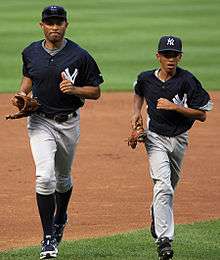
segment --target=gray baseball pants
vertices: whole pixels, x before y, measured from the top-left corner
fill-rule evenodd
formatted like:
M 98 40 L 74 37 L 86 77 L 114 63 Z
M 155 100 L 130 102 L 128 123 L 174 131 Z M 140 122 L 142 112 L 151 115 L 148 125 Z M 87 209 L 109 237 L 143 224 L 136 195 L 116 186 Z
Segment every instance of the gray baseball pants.
M 148 130 L 147 133 L 147 139 L 145 144 L 149 160 L 149 168 L 151 177 L 153 181 L 153 199 L 152 203 L 155 231 L 158 239 L 165 237 L 169 238 L 170 240 L 174 240 L 174 226 L 173 207 L 173 203 L 174 191 L 179 180 L 180 176 L 181 167 L 184 155 L 188 142 L 188 133 L 186 132 L 182 134 L 175 137 L 167 137 L 159 135 L 153 132 Z
M 32 153 L 36 168 L 36 192 L 43 195 L 49 195 L 55 192 L 55 190 L 61 193 L 68 191 L 72 186 L 71 169 L 80 135 L 80 120 L 79 109 L 77 112 L 77 117 L 74 117 L 63 123 L 58 123 L 53 120 L 45 118 L 39 115 L 35 114 L 28 118 L 27 127 L 28 127 L 28 131 Z

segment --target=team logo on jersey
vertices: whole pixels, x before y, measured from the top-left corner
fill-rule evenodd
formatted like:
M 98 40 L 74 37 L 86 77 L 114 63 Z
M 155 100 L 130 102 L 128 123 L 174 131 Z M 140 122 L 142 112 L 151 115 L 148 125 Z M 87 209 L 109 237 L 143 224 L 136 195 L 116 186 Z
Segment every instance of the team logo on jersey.
M 167 45 L 171 45 L 174 46 L 174 39 L 169 37 L 167 40 Z
M 182 99 L 181 100 L 178 94 L 172 99 L 173 103 L 174 103 L 178 105 L 180 105 L 184 107 L 188 107 L 187 102 L 187 94 L 184 94 Z
M 74 85 L 76 77 L 77 77 L 78 73 L 78 69 L 76 68 L 71 76 L 69 69 L 70 68 L 66 68 L 64 71 L 65 77 L 68 81 L 69 79 L 73 85 Z
M 76 67 L 72 75 L 70 73 L 69 68 L 66 68 L 63 72 L 65 76 L 66 79 L 72 81 L 70 82 L 74 85 L 76 77 L 77 77 L 78 73 L 78 69 Z M 85 100 L 84 98 L 79 98 L 82 102 L 84 105 Z

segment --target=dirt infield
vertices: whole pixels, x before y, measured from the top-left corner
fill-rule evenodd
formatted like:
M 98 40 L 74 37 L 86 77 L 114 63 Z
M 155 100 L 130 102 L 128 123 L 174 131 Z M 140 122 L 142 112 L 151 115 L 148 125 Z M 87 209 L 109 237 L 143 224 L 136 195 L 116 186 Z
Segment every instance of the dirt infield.
M 151 183 L 147 169 L 148 163 L 146 159 L 144 147 L 139 145 L 136 150 L 129 149 L 125 141 L 128 134 L 129 120 L 131 113 L 132 93 L 106 93 L 97 101 L 89 101 L 81 111 L 81 139 L 78 149 L 73 171 L 75 187 L 69 210 L 69 222 L 65 235 L 65 239 L 75 239 L 106 235 L 146 227 L 150 224 L 149 209 L 152 195 L 151 188 Z M 1 147 L 0 152 L 0 174 L 1 178 L 0 187 L 0 250 L 37 244 L 41 239 L 41 229 L 35 201 L 35 186 L 34 167 L 27 136 L 25 119 L 10 121 L 4 120 L 4 115 L 12 109 L 9 103 L 9 98 L 13 95 L 3 94 L 0 97 L 0 122 L 2 126 L 0 132 Z M 176 223 L 188 223 L 201 220 L 220 218 L 220 180 L 219 176 L 220 164 L 220 140 L 219 136 L 220 128 L 220 92 L 211 92 L 215 107 L 213 112 L 209 113 L 206 123 L 196 123 L 190 133 L 190 144 L 185 158 L 181 183 L 177 190 L 175 200 L 175 217 Z

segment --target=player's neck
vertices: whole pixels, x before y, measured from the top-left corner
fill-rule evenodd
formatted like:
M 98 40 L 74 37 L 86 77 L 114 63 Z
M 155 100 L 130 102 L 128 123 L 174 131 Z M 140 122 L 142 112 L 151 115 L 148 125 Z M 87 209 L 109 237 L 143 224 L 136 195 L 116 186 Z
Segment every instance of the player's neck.
M 45 38 L 44 44 L 45 48 L 46 48 L 50 50 L 58 49 L 62 47 L 64 43 L 64 39 L 60 40 L 62 41 L 57 42 L 53 42 L 49 41 L 46 39 Z
M 166 81 L 173 77 L 176 73 L 176 69 L 174 70 L 168 71 L 162 70 L 164 69 L 159 69 L 158 74 L 158 78 L 162 81 Z

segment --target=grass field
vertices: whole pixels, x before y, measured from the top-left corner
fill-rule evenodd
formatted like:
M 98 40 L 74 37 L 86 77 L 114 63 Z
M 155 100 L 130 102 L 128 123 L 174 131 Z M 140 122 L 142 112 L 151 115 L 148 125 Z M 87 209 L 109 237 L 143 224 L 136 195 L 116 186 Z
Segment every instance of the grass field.
M 173 34 L 182 37 L 184 46 L 184 56 L 181 65 L 195 74 L 202 82 L 206 89 L 220 89 L 220 79 L 218 75 L 220 64 L 220 50 L 219 46 L 220 36 L 218 25 L 220 21 L 219 11 L 220 7 L 220 0 L 209 1 L 205 0 L 184 0 L 180 1 L 172 0 L 94 0 L 88 0 L 74 1 L 70 0 L 52 1 L 9 0 L 0 2 L 0 30 L 1 36 L 0 40 L 1 52 L 0 67 L 1 75 L 0 80 L 1 92 L 12 92 L 17 90 L 21 76 L 21 59 L 20 54 L 23 48 L 31 42 L 42 38 L 42 34 L 38 24 L 43 7 L 53 3 L 65 6 L 69 13 L 69 28 L 66 36 L 75 41 L 88 50 L 96 59 L 103 73 L 105 80 L 104 89 L 109 91 L 114 90 L 131 90 L 134 79 L 139 72 L 158 66 L 155 60 L 155 52 L 160 35 Z
M 152 260 L 157 259 L 156 248 L 154 243 L 148 231 L 146 229 L 137 231 L 103 238 L 63 242 L 60 247 L 60 253 L 58 259 L 60 260 L 91 259 L 103 259 L 103 258 L 111 260 L 116 259 L 120 260 L 125 259 Z M 219 240 L 220 220 L 216 221 L 212 221 L 187 225 L 178 225 L 176 229 L 176 238 L 173 245 L 175 256 L 173 259 L 184 260 L 216 260 L 220 259 L 220 247 Z M 34 260 L 39 258 L 39 246 L 37 247 L 28 248 L 6 252 L 0 252 L 0 260 L 10 260 L 14 259 L 19 260 Z

